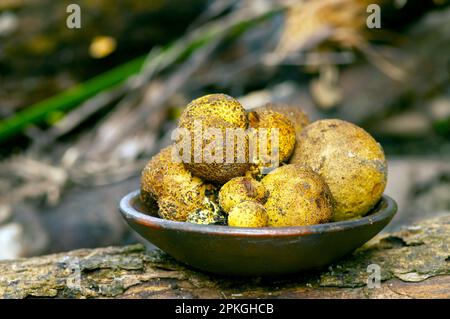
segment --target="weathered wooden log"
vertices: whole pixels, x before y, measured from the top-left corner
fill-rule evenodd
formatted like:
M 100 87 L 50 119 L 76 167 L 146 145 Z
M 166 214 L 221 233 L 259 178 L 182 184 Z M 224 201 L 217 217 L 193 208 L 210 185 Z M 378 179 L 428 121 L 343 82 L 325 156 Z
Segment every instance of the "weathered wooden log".
M 31 258 L 0 262 L 0 298 L 50 297 L 91 298 L 304 298 L 450 298 L 450 216 L 446 215 L 408 227 L 394 233 L 382 235 L 370 242 L 350 256 L 324 270 L 280 278 L 232 278 L 201 273 L 182 265 L 160 251 L 146 252 L 142 245 L 77 250 L 69 252 Z M 377 289 L 376 281 L 371 281 L 370 264 L 379 266 L 381 282 Z M 372 284 L 368 285 L 368 279 Z

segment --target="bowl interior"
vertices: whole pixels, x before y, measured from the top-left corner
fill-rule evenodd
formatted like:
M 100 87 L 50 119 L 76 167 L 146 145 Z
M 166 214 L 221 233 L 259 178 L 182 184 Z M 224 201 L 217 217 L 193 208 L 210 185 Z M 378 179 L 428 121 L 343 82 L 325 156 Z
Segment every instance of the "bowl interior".
M 379 221 L 388 219 L 389 220 L 393 217 L 397 209 L 395 201 L 384 194 L 380 200 L 367 214 L 362 217 L 356 219 L 305 226 L 273 227 L 250 228 L 225 226 L 221 225 L 203 225 L 169 220 L 159 217 L 158 212 L 158 208 L 156 202 L 151 205 L 144 205 L 140 199 L 139 190 L 136 190 L 123 198 L 120 204 L 120 209 L 124 217 L 133 219 L 147 225 L 160 225 L 166 228 L 190 231 L 228 233 L 268 234 L 299 233 L 303 233 L 307 234 L 321 232 L 341 230 L 357 227 L 366 224 L 372 224 Z

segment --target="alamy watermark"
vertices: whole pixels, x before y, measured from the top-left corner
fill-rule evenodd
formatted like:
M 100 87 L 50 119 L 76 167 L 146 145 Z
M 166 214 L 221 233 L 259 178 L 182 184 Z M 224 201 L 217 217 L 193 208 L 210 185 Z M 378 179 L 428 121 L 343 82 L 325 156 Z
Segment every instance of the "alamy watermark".
M 66 13 L 70 13 L 69 14 L 66 19 L 66 24 L 67 28 L 72 29 L 80 29 L 81 27 L 81 9 L 79 5 L 77 4 L 69 4 L 66 8 Z
M 369 289 L 380 288 L 381 286 L 381 267 L 377 264 L 371 264 L 367 266 L 367 273 L 369 273 L 369 275 L 367 279 L 367 286 Z
M 367 17 L 366 22 L 366 24 L 369 29 L 374 29 L 374 28 L 378 29 L 381 28 L 381 9 L 379 5 L 377 4 L 369 4 L 367 7 L 366 12 L 371 14 Z
M 66 278 L 66 286 L 70 289 L 76 290 L 80 290 L 81 288 L 81 268 L 80 261 L 79 259 L 75 257 L 76 258 L 71 258 L 67 264 L 67 268 L 70 273 Z
M 174 143 L 172 158 L 173 162 L 194 163 L 223 163 L 227 164 L 238 163 L 255 163 L 262 164 L 264 170 L 269 171 L 279 166 L 279 128 L 273 128 L 269 129 L 263 128 L 256 129 L 204 127 L 202 121 L 196 119 L 191 130 L 186 128 L 177 128 L 172 133 L 171 138 Z

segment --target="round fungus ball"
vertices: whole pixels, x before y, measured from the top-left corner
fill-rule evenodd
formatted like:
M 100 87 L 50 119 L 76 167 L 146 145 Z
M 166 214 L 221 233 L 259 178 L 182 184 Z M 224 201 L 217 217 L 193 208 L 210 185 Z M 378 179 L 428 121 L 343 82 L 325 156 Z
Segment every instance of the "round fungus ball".
M 193 205 L 187 205 L 176 198 L 168 197 L 162 197 L 157 200 L 158 206 L 158 215 L 162 218 L 170 220 L 179 221 L 185 221 L 188 215 L 190 210 L 197 206 Z
M 284 115 L 271 110 L 255 110 L 248 113 L 249 122 L 249 126 L 254 129 L 249 131 L 250 137 L 250 143 L 254 143 L 255 147 L 253 148 L 255 152 L 252 159 L 257 167 L 256 172 L 265 173 L 261 170 L 265 167 L 270 167 L 273 163 L 274 157 L 273 148 L 277 149 L 278 153 L 277 167 L 280 163 L 288 161 L 295 147 L 296 141 L 296 134 L 295 127 L 288 118 Z M 266 146 L 266 150 L 260 148 L 264 142 Z M 274 143 L 274 138 L 278 137 L 278 141 Z
M 331 193 L 328 187 L 321 177 L 306 166 L 291 164 L 280 167 L 271 172 L 262 179 L 262 183 L 270 193 L 268 198 L 264 206 L 266 209 L 269 219 L 268 225 L 276 227 L 287 226 L 303 226 L 324 223 L 330 221 L 333 216 L 333 201 Z
M 243 201 L 232 208 L 228 215 L 228 225 L 238 227 L 266 227 L 268 223 L 268 216 L 266 210 L 263 205 L 257 202 L 251 201 Z
M 259 129 L 266 129 L 267 141 L 267 154 L 271 155 L 271 137 L 273 129 L 278 129 L 278 136 L 279 158 L 280 162 L 286 161 L 290 156 L 295 146 L 295 129 L 292 123 L 285 115 L 269 110 L 256 110 L 248 113 L 249 123 L 250 127 L 256 129 L 256 132 L 263 131 Z
M 190 135 L 190 143 L 189 147 L 181 152 L 186 166 L 193 174 L 207 180 L 222 184 L 234 177 L 243 176 L 250 166 L 248 154 L 248 138 L 246 132 L 248 124 L 246 112 L 240 103 L 232 97 L 222 94 L 212 94 L 197 99 L 189 103 L 180 118 L 179 127 L 186 130 Z M 188 155 L 184 154 L 185 151 L 189 151 Z
M 179 122 L 182 127 L 186 125 L 189 126 L 193 121 L 199 117 L 219 118 L 229 123 L 233 127 L 239 127 L 245 129 L 247 128 L 248 122 L 246 113 L 242 105 L 234 98 L 225 94 L 209 94 L 196 99 L 190 102 L 182 114 Z
M 188 213 L 201 206 L 204 201 L 205 197 L 212 186 L 207 184 L 199 178 L 192 175 L 190 171 L 181 163 L 174 161 L 172 151 L 172 145 L 160 151 L 148 162 L 142 172 L 141 179 L 141 199 L 143 203 L 151 205 L 153 201 L 156 201 L 159 207 L 159 214 L 164 218 L 173 220 L 184 221 Z
M 357 218 L 366 214 L 380 199 L 386 186 L 387 176 L 387 165 L 382 147 L 371 135 L 361 128 L 351 123 L 335 119 L 315 121 L 305 128 L 298 143 L 299 152 L 297 157 L 292 161 L 307 165 L 320 175 L 328 185 L 336 203 L 334 218 L 336 221 Z
M 287 104 L 275 103 L 269 103 L 254 109 L 254 111 L 260 111 L 267 110 L 279 113 L 283 115 L 288 118 L 291 123 L 294 127 L 296 134 L 297 139 L 301 132 L 310 122 L 308 116 L 303 112 L 299 106 Z
M 310 124 L 309 117 L 303 112 L 299 106 L 286 104 L 278 104 L 270 103 L 260 108 L 262 109 L 266 109 L 274 111 L 284 115 L 290 120 L 293 125 L 295 129 L 296 137 L 296 141 L 298 141 L 301 133 L 306 126 Z M 298 157 L 298 147 L 296 146 L 293 151 L 290 160 L 292 163 L 292 158 Z
M 219 203 L 223 210 L 228 213 L 232 208 L 241 202 L 251 200 L 264 204 L 266 200 L 268 194 L 264 187 L 261 183 L 250 177 L 237 177 L 232 179 L 222 186 L 219 192 Z

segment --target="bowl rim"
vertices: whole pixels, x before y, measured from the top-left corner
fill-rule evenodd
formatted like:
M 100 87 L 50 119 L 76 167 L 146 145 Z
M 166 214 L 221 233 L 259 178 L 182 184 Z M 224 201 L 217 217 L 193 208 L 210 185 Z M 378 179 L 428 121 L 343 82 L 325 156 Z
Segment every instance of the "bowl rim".
M 204 225 L 178 221 L 174 221 L 152 216 L 136 209 L 130 202 L 139 195 L 140 191 L 139 189 L 126 195 L 120 200 L 119 209 L 125 219 L 134 221 L 141 225 L 155 229 L 162 229 L 218 235 L 235 235 L 255 237 L 290 236 L 298 236 L 331 232 L 343 231 L 354 228 L 387 220 L 389 222 L 395 214 L 397 210 L 397 203 L 390 197 L 384 194 L 376 206 L 375 212 L 357 219 L 305 226 L 266 227 L 252 228 L 238 227 L 218 225 Z

